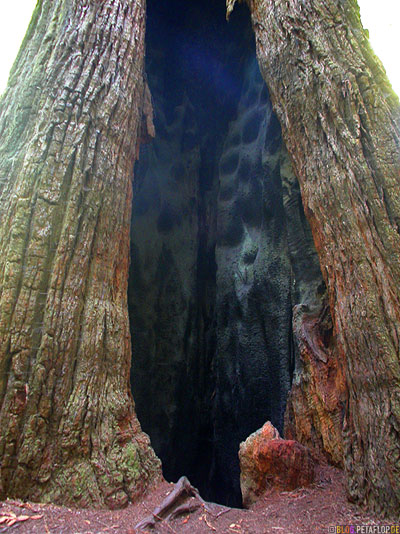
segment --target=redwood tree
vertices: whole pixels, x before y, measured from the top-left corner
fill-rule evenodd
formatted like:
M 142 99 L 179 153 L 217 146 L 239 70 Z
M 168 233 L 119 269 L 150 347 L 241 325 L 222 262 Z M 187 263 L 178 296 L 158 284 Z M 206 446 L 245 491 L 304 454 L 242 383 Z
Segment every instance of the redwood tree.
M 399 102 L 392 90 L 381 63 L 374 55 L 360 21 L 356 0 L 248 0 L 256 39 L 259 63 L 268 87 L 301 188 L 305 211 L 311 226 L 328 292 L 335 333 L 349 391 L 343 417 L 344 457 L 350 497 L 379 511 L 398 513 L 400 506 L 400 361 L 399 350 L 400 328 L 400 167 Z M 235 3 L 228 0 L 228 7 Z
M 160 473 L 158 462 L 139 426 L 129 391 L 130 344 L 126 300 L 132 167 L 137 151 L 145 91 L 143 75 L 145 5 L 137 0 L 39 0 L 0 107 L 0 495 L 73 503 L 118 506 L 139 495 Z M 301 187 L 305 210 L 310 222 L 328 290 L 335 335 L 349 390 L 344 419 L 345 460 L 351 497 L 381 510 L 398 513 L 400 502 L 400 373 L 399 350 L 400 324 L 400 183 L 399 104 L 361 26 L 356 0 L 249 0 L 261 68 L 268 86 Z
M 160 474 L 160 466 L 136 418 L 129 388 L 130 342 L 126 302 L 128 269 L 132 171 L 137 149 L 145 89 L 143 79 L 145 3 L 137 0 L 39 0 L 0 106 L 0 495 L 78 504 L 119 506 L 138 496 Z

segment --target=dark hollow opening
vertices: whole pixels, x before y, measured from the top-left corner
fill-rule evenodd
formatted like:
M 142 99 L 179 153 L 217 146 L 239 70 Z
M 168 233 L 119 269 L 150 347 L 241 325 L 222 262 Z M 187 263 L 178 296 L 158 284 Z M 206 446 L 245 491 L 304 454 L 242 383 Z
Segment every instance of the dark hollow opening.
M 154 106 L 156 137 L 149 145 L 143 145 L 135 172 L 132 223 L 129 304 L 133 352 L 131 381 L 138 417 L 162 463 L 165 479 L 175 481 L 184 473 L 205 499 L 240 507 L 238 444 L 269 420 L 282 432 L 285 404 L 292 377 L 294 361 L 290 310 L 308 283 L 320 282 L 319 269 L 304 218 L 297 183 L 292 175 L 281 170 L 290 167 L 282 144 L 279 124 L 272 111 L 268 93 L 257 66 L 254 41 L 247 7 L 237 6 L 228 24 L 225 19 L 225 0 L 168 1 L 148 0 L 146 69 Z

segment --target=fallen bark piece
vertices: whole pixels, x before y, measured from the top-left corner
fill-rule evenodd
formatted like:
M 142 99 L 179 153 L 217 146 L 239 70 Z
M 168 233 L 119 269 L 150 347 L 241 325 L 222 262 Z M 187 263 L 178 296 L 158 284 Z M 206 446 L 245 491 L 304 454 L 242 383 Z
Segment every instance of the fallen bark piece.
M 191 485 L 187 477 L 183 476 L 178 481 L 171 492 L 163 501 L 159 506 L 155 508 L 151 515 L 147 517 L 135 526 L 135 531 L 142 531 L 149 528 L 154 528 L 157 522 L 162 521 L 169 521 L 175 518 L 179 515 L 190 513 L 202 507 L 208 512 L 213 515 L 222 509 L 226 509 L 226 507 L 212 503 L 208 503 L 202 499 L 197 489 Z
M 243 506 L 248 507 L 252 504 L 269 488 L 274 487 L 280 490 L 292 490 L 298 487 L 310 485 L 314 480 L 314 462 L 308 449 L 296 441 L 281 439 L 279 433 L 269 421 L 263 427 L 249 436 L 246 440 L 240 444 L 239 456 L 241 473 L 240 478 Z
M 44 515 L 21 515 L 17 516 L 15 513 L 10 511 L 11 512 L 3 512 L 0 516 L 0 525 L 6 525 L 2 529 L 1 527 L 0 532 L 6 532 L 10 528 L 18 523 L 26 521 L 30 519 L 36 520 L 37 519 L 41 519 Z

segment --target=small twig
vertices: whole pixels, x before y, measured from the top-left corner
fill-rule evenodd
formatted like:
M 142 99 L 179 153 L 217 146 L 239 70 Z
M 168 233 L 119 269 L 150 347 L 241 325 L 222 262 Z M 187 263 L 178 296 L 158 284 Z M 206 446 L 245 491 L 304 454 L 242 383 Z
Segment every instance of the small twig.
M 110 526 L 106 523 L 97 518 L 96 517 L 96 522 L 100 524 L 102 526 L 108 529 L 115 528 L 116 528 L 116 526 L 112 527 L 108 527 Z
M 209 523 L 205 514 L 202 517 L 204 520 L 206 524 L 211 530 L 216 531 L 216 528 Z
M 218 518 L 224 514 L 230 512 L 231 510 L 231 508 L 228 508 L 224 509 L 213 517 Z
M 295 500 L 299 500 L 307 496 L 307 494 L 303 494 L 301 495 L 291 495 L 290 497 Z

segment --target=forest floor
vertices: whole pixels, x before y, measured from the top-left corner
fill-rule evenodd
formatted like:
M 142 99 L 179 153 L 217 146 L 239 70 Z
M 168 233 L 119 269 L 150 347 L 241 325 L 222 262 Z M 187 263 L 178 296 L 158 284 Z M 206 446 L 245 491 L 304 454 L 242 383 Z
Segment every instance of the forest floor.
M 365 512 L 348 502 L 346 498 L 342 472 L 332 467 L 324 466 L 318 468 L 316 482 L 310 487 L 287 492 L 270 491 L 249 510 L 221 508 L 208 510 L 203 506 L 191 513 L 182 515 L 170 521 L 162 520 L 157 522 L 154 529 L 135 530 L 135 525 L 146 517 L 151 516 L 153 511 L 173 489 L 174 485 L 164 482 L 151 492 L 141 501 L 122 510 L 111 511 L 74 509 L 48 504 L 25 503 L 20 501 L 10 500 L 0 502 L 0 532 L 22 534 L 140 534 L 146 533 L 163 534 L 210 534 L 214 532 L 224 534 L 312 534 L 340 532 L 346 533 L 346 529 L 338 530 L 338 525 L 370 525 L 372 529 L 365 529 L 364 534 L 380 532 L 377 526 L 388 525 L 395 525 L 395 521 L 383 520 Z M 11 518 L 9 522 L 1 521 L 2 516 Z

